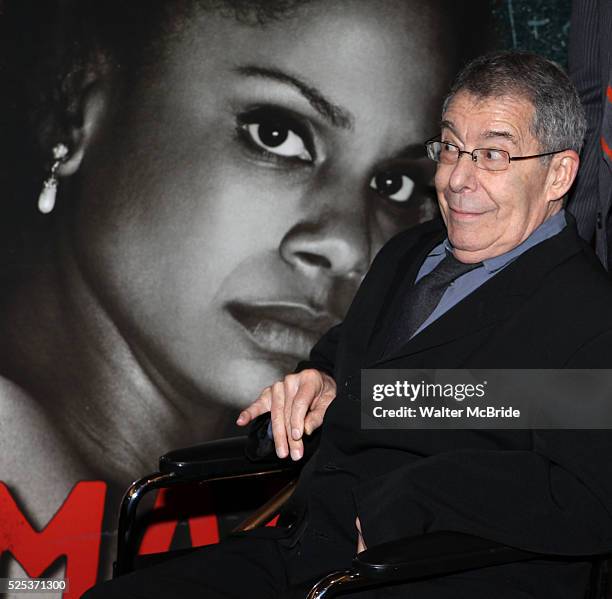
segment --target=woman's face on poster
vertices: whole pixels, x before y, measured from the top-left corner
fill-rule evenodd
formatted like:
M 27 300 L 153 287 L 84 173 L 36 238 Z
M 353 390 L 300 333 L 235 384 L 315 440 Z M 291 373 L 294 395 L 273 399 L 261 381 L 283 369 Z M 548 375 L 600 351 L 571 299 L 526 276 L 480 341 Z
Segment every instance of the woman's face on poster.
M 74 241 L 79 267 L 148 372 L 163 386 L 183 397 L 246 405 L 259 390 L 292 369 L 327 328 L 341 318 L 377 250 L 390 236 L 430 216 L 429 182 L 431 175 L 421 144 L 435 130 L 438 102 L 449 67 L 436 49 L 435 18 L 418 2 L 324 1 L 300 9 L 297 16 L 255 27 L 209 11 L 190 21 L 167 41 L 160 57 L 120 84 L 112 80 L 90 96 L 85 123 L 87 140 L 79 174 L 80 201 L 77 210 Z

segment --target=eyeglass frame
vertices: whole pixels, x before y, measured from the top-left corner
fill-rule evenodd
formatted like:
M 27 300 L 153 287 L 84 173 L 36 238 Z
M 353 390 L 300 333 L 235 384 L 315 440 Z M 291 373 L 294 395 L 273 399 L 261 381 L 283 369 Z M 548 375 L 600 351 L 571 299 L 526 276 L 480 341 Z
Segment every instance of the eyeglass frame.
M 569 150 L 569 148 L 533 155 L 525 156 L 511 156 L 508 151 L 498 148 L 491 147 L 487 148 L 475 148 L 471 151 L 463 150 L 458 146 L 451 142 L 442 142 L 438 135 L 428 140 L 424 143 L 427 153 L 427 157 L 438 164 L 443 162 L 432 159 L 427 150 L 430 144 L 435 143 L 435 142 L 448 144 L 456 148 L 458 152 L 456 161 L 448 164 L 457 164 L 462 154 L 467 154 L 471 156 L 472 160 L 478 168 L 492 172 L 502 172 L 508 169 L 512 161 L 519 161 L 548 156 L 560 153 Z M 477 158 L 473 153 L 480 150 L 493 150 L 504 153 L 509 158 L 505 168 L 497 170 L 493 169 L 488 169 L 477 165 L 479 164 Z

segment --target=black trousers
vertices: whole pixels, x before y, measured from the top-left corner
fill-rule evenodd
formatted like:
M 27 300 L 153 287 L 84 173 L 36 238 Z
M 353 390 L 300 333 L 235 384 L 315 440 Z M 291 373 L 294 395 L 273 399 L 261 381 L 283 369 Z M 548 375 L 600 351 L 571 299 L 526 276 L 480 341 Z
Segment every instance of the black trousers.
M 230 537 L 218 544 L 205 547 L 185 555 L 96 586 L 84 595 L 83 599 L 197 599 L 293 599 L 304 598 L 308 588 L 318 579 L 300 579 L 300 564 L 305 560 L 312 560 L 313 556 L 303 555 L 300 542 L 294 542 L 281 532 L 272 528 Z M 590 571 L 590 563 L 565 563 L 542 561 L 534 561 L 486 568 L 478 571 L 462 573 L 431 580 L 426 580 L 379 589 L 341 595 L 346 599 L 583 599 Z M 320 576 L 337 568 L 338 564 L 331 563 L 320 572 Z
M 247 538 L 243 536 L 232 536 L 217 545 L 206 546 L 193 552 L 129 574 L 94 587 L 82 597 L 89 599 L 100 598 L 186 598 L 234 599 L 252 597 L 253 599 L 279 597 L 289 585 L 285 569 L 286 556 L 275 538 Z

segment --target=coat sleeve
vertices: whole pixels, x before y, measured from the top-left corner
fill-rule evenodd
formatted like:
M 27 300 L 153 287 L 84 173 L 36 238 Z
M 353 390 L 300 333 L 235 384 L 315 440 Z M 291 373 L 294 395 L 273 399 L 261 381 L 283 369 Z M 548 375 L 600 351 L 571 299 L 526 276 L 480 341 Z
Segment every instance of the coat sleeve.
M 336 355 L 341 329 L 342 323 L 339 323 L 327 331 L 319 340 L 312 349 L 309 356 L 309 359 L 299 362 L 296 368 L 295 373 L 310 368 L 314 368 L 328 374 L 334 378 Z

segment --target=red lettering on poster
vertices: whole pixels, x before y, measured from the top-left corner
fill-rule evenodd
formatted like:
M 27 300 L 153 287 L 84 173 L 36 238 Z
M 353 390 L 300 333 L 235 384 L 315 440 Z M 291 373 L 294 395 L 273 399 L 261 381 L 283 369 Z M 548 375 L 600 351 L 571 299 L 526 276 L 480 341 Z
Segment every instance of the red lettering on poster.
M 148 526 L 143 537 L 139 551 L 140 555 L 169 551 L 178 522 L 177 518 L 153 523 Z M 217 543 L 219 539 L 218 517 L 214 514 L 205 514 L 189 518 L 188 522 L 193 546 L 202 546 Z M 161 489 L 157 495 L 153 511 L 162 510 L 168 506 L 168 489 Z
M 0 482 L 0 554 L 6 551 L 10 552 L 30 577 L 38 577 L 60 557 L 66 556 L 65 577 L 68 581 L 69 589 L 64 595 L 64 599 L 77 598 L 96 583 L 106 488 L 106 483 L 99 481 L 78 482 L 47 525 L 40 532 L 33 528 L 15 501 L 6 485 Z
M 280 514 L 278 514 L 272 518 L 272 520 L 266 524 L 266 526 L 271 527 L 276 527 Z

